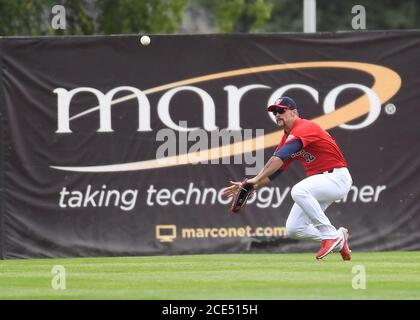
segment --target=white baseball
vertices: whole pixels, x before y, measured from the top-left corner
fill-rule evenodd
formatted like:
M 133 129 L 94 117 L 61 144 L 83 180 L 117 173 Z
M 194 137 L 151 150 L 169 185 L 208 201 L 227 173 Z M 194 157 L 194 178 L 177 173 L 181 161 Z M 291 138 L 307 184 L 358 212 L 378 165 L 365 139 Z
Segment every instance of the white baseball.
M 143 35 L 140 40 L 141 44 L 145 46 L 149 45 L 151 41 L 149 36 L 145 35 Z

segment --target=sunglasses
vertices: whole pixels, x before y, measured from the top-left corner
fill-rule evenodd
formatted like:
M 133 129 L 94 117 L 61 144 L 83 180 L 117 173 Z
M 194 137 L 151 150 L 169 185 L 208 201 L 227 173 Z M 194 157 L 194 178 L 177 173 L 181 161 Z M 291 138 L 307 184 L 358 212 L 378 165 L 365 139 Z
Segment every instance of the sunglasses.
M 272 111 L 270 112 L 272 112 L 275 117 L 276 115 L 277 114 L 281 114 L 285 113 L 286 110 L 289 110 L 285 108 L 278 108 Z

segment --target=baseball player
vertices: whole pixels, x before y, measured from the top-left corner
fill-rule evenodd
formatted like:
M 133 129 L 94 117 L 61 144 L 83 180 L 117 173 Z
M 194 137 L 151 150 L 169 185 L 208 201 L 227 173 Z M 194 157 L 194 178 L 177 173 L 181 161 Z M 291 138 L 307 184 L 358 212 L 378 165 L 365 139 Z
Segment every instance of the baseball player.
M 350 260 L 351 256 L 348 244 L 348 230 L 342 227 L 337 230 L 331 223 L 324 212 L 334 201 L 341 199 L 348 193 L 352 184 L 352 179 L 347 167 L 347 163 L 340 149 L 334 139 L 324 130 L 312 121 L 300 118 L 295 101 L 288 97 L 281 97 L 272 105 L 268 106 L 268 112 L 272 112 L 280 129 L 284 129 L 284 134 L 280 143 L 272 156 L 258 175 L 253 178 L 238 182 L 231 181 L 231 185 L 223 190 L 226 197 L 234 196 L 233 207 L 239 203 L 241 208 L 251 192 L 265 185 L 282 173 L 292 161 L 297 160 L 302 163 L 306 171 L 307 177 L 298 183 L 292 188 L 291 193 L 294 203 L 286 223 L 287 235 L 292 238 L 320 242 L 321 246 L 316 255 L 316 259 L 321 259 L 328 255 L 334 249 L 340 251 L 343 260 Z M 245 193 L 245 199 L 238 200 L 240 192 Z

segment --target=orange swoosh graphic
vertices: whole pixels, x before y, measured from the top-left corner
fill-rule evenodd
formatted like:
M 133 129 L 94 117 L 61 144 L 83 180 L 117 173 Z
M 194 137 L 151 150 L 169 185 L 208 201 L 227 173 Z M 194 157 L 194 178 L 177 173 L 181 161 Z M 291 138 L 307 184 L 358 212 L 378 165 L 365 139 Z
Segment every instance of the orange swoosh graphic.
M 171 89 L 175 87 L 193 84 L 224 78 L 234 77 L 256 73 L 309 68 L 336 68 L 358 70 L 369 74 L 375 79 L 372 89 L 377 95 L 382 104 L 395 95 L 401 86 L 401 78 L 396 72 L 386 67 L 367 63 L 343 61 L 324 61 L 320 62 L 305 62 L 285 64 L 278 64 L 232 70 L 183 80 L 144 90 L 145 95 Z M 134 171 L 152 169 L 189 164 L 223 158 L 270 147 L 277 146 L 282 136 L 282 130 L 259 137 L 228 145 L 201 151 L 195 153 L 184 154 L 161 159 L 154 159 L 128 163 L 93 166 L 49 166 L 53 169 L 78 172 L 111 172 Z M 333 112 L 311 119 L 325 130 L 333 128 L 364 115 L 369 112 L 369 99 L 364 95 Z M 136 98 L 135 94 L 131 94 L 112 101 L 112 105 Z M 70 119 L 75 119 L 100 109 L 95 107 L 74 116 Z

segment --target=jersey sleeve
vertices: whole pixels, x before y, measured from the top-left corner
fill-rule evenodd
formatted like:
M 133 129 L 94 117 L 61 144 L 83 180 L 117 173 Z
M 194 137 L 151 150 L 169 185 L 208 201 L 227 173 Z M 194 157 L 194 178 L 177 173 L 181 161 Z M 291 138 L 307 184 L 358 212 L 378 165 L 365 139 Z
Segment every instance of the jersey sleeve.
M 283 147 L 286 142 L 286 136 L 283 136 L 283 137 L 279 144 L 276 148 L 273 154 L 273 156 Z M 282 166 L 279 169 L 279 170 L 284 171 L 289 165 L 293 160 L 293 158 L 289 158 L 284 161 Z
M 279 150 L 275 151 L 274 156 L 278 157 L 279 158 L 283 161 L 284 161 L 291 157 L 291 155 L 299 151 L 302 147 L 302 143 L 300 139 L 294 139 L 294 140 L 287 143 L 281 148 Z

